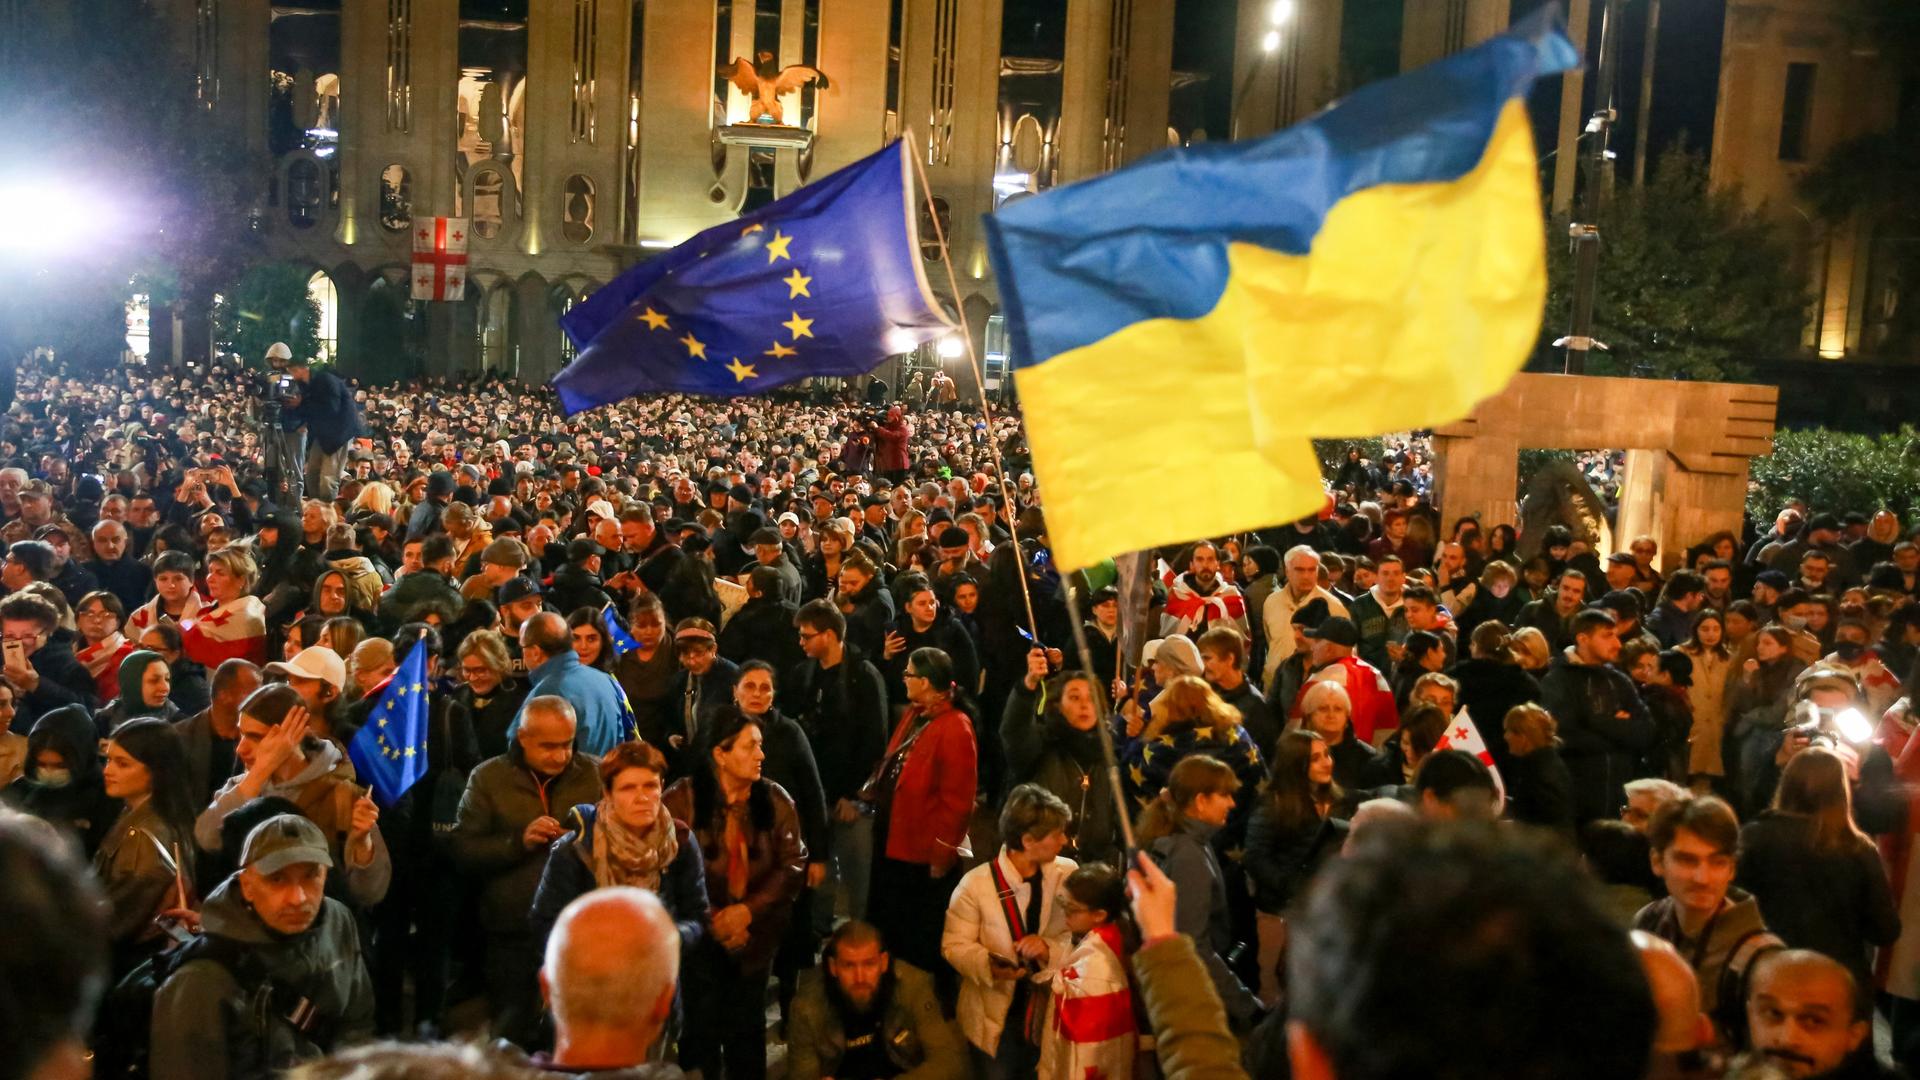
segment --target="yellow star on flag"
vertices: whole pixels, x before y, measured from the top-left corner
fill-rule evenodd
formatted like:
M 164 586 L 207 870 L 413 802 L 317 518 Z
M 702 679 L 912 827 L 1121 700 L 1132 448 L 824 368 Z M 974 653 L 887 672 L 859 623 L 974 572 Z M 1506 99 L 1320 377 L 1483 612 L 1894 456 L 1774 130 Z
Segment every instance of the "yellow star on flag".
M 737 357 L 726 367 L 733 374 L 737 382 L 744 382 L 747 378 L 757 377 L 757 372 L 754 367 L 744 364 Z
M 668 329 L 668 320 L 666 316 L 656 311 L 649 306 L 642 317 L 651 330 Z
M 797 266 L 788 277 L 782 280 L 790 289 L 790 299 L 802 296 L 812 297 L 808 288 L 813 279 L 802 274 Z
M 781 324 L 790 330 L 795 340 L 804 337 L 813 337 L 810 328 L 815 320 L 801 318 L 796 312 L 792 312 L 791 319 Z
M 775 237 L 767 243 L 766 248 L 769 258 L 769 265 L 781 258 L 791 259 L 788 247 L 794 238 L 781 234 L 777 228 Z
M 688 350 L 690 357 L 695 357 L 706 360 L 705 352 L 706 346 L 701 342 L 690 331 L 679 340 Z
M 781 343 L 775 342 L 770 350 L 762 354 L 775 357 L 776 359 L 790 356 L 797 355 L 797 349 Z

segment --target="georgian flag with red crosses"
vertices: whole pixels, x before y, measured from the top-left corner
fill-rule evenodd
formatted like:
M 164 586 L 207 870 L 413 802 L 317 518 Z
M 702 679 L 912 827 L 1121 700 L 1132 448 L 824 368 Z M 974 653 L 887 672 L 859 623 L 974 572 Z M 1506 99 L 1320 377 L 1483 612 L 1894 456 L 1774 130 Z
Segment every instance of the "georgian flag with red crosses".
M 1488 747 L 1466 709 L 1463 708 L 1452 720 L 1435 746 L 1435 750 L 1453 749 L 1467 752 L 1478 758 L 1488 769 L 1491 774 L 1500 803 L 1504 805 L 1506 794 L 1503 781 Z
M 413 232 L 411 297 L 416 300 L 457 301 L 464 299 L 468 265 L 469 218 L 434 217 L 413 219 Z

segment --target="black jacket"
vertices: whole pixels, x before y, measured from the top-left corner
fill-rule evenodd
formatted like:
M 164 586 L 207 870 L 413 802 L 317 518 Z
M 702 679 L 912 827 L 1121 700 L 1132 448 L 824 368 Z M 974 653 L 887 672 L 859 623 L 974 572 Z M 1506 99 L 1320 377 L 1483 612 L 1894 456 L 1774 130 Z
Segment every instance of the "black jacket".
M 1576 826 L 1573 799 L 1573 779 L 1557 747 L 1545 747 L 1519 758 L 1511 758 L 1501 768 L 1510 802 L 1509 817 L 1520 822 L 1560 831 L 1571 837 Z
M 1542 684 L 1543 704 L 1557 721 L 1563 757 L 1573 780 L 1574 806 L 1577 822 L 1615 816 L 1625 800 L 1623 783 L 1638 777 L 1641 755 L 1654 744 L 1657 736 L 1654 723 L 1634 684 L 1625 674 L 1610 666 L 1577 663 L 1565 651 L 1556 656 Z
M 750 599 L 729 621 L 719 636 L 719 652 L 725 659 L 742 664 L 754 659 L 771 664 L 777 673 L 787 671 L 805 658 L 798 644 L 798 630 L 793 622 L 798 610 L 795 604 L 777 596 L 761 596 Z
M 542 950 L 561 912 L 575 899 L 599 887 L 591 864 L 598 803 L 578 804 L 558 818 L 571 829 L 552 843 L 532 904 L 529 919 L 535 940 Z M 705 880 L 705 861 L 696 837 L 684 822 L 673 821 L 677 852 L 662 874 L 656 894 L 678 926 L 683 956 L 705 936 L 708 919 L 708 895 Z
M 1504 771 L 1510 758 L 1504 739 L 1499 737 L 1507 714 L 1514 706 L 1542 701 L 1542 687 L 1533 675 L 1516 664 L 1481 658 L 1474 658 L 1458 662 L 1449 673 L 1458 684 L 1457 707 L 1468 712 L 1486 739 L 1497 766 Z
M 354 438 L 366 434 L 358 406 L 349 387 L 337 376 L 325 369 L 312 369 L 310 378 L 300 386 L 301 402 L 290 413 L 304 423 L 314 444 L 325 453 L 334 454 Z
M 884 668 L 887 679 L 890 702 L 898 709 L 908 705 L 903 678 L 912 653 L 919 648 L 929 647 L 942 650 L 953 660 L 953 678 L 971 697 L 980 694 L 980 668 L 971 637 L 958 623 L 942 613 L 925 632 L 916 632 L 910 615 L 903 615 L 894 621 L 888 632 L 901 635 L 905 642 L 905 647 L 885 662 Z
M 92 562 L 86 565 L 102 588 L 114 594 L 130 613 L 153 596 L 152 574 L 147 565 L 134 559 L 124 556 L 118 560 Z
M 552 575 L 548 600 L 560 614 L 569 615 L 581 608 L 590 608 L 596 612 L 601 610 L 612 600 L 604 588 L 600 576 L 577 563 L 569 562 L 556 569 Z
M 70 705 L 82 705 L 89 713 L 100 708 L 97 682 L 74 655 L 69 634 L 56 630 L 29 658 L 29 664 L 39 676 L 38 684 L 32 692 L 19 696 L 12 728 L 16 734 L 29 734 L 36 720 L 52 711 Z
M 827 803 L 855 799 L 885 752 L 889 725 L 884 685 L 879 671 L 851 646 L 844 651 L 841 664 L 823 671 L 817 661 L 807 660 L 790 670 L 778 685 L 780 710 L 795 719 L 811 743 Z
M 706 717 L 711 710 L 733 702 L 732 691 L 739 674 L 738 666 L 724 657 L 716 657 L 705 676 L 695 676 L 685 668 L 675 672 L 665 702 L 667 740 L 658 746 L 669 761 L 669 778 L 675 779 L 689 774 L 695 761 L 694 750 L 704 729 Z
M 50 711 L 35 724 L 28 736 L 28 754 L 25 773 L 4 790 L 5 804 L 50 823 L 76 837 L 90 857 L 119 814 L 120 802 L 107 796 L 103 790 L 97 735 L 91 718 L 78 705 Z M 40 781 L 36 759 L 41 750 L 56 750 L 66 762 L 72 776 L 64 786 L 50 787 Z
M 1072 845 L 1066 853 L 1079 862 L 1101 861 L 1116 866 L 1121 864 L 1121 841 L 1113 797 L 1097 730 L 1076 731 L 1052 708 L 1041 710 L 1038 694 L 1027 690 L 1023 680 L 1011 691 L 1001 720 L 1000 734 L 1007 760 L 1007 784 L 1037 783 L 1065 802 L 1073 814 L 1067 826 Z
M 860 593 L 847 598 L 852 602 L 852 610 L 846 614 L 846 644 L 859 648 L 866 656 L 879 657 L 884 655 L 885 638 L 894 621 L 895 614 L 892 596 L 876 577 Z
M 1253 884 L 1254 900 L 1259 910 L 1272 914 L 1284 914 L 1321 864 L 1341 850 L 1347 830 L 1347 822 L 1330 817 L 1311 821 L 1298 828 L 1284 828 L 1276 821 L 1269 800 L 1263 797 L 1251 815 L 1241 864 Z
M 1792 948 L 1814 949 L 1846 965 L 1863 985 L 1870 985 L 1872 949 L 1890 944 L 1900 935 L 1901 921 L 1879 853 L 1869 842 L 1857 839 L 1840 851 L 1815 848 L 1813 819 L 1766 809 L 1742 827 L 1736 884 L 1755 895 L 1768 928 Z

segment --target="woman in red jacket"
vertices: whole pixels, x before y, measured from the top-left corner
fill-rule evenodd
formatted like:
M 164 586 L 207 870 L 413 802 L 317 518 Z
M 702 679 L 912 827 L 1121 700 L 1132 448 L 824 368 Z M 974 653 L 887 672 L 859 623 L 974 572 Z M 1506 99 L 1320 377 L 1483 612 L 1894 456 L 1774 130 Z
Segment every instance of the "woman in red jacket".
M 910 654 L 903 679 L 910 703 L 865 794 L 874 809 L 874 852 L 869 919 L 882 930 L 891 955 L 932 973 L 948 970 L 939 952 L 947 905 L 961 873 L 959 862 L 975 800 L 977 753 L 973 721 L 954 701 L 962 692 L 954 683 L 952 658 L 937 648 L 920 648 Z

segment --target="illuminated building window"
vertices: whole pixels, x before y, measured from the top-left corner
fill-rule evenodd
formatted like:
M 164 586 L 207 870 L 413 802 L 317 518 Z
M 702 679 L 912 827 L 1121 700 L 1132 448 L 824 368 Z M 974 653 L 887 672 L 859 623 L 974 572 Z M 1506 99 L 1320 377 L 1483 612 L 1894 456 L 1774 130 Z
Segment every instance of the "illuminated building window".
M 382 171 L 380 189 L 380 222 L 387 231 L 398 233 L 407 231 L 411 225 L 411 179 L 409 170 L 398 164 L 390 164 Z
M 324 363 L 334 362 L 338 355 L 338 329 L 339 301 L 337 289 L 329 275 L 322 271 L 314 274 L 308 281 L 308 294 L 318 312 L 318 323 L 316 329 L 318 344 L 317 360 Z
M 593 236 L 595 225 L 596 191 L 592 179 L 582 174 L 574 174 L 567 179 L 563 194 L 563 234 L 570 243 L 586 244 Z
M 387 124 L 390 131 L 409 132 L 411 125 L 411 54 L 412 0 L 388 0 Z
M 149 297 L 146 293 L 132 295 L 126 305 L 126 329 L 125 338 L 129 351 L 132 355 L 143 359 L 149 355 L 151 338 Z
M 571 141 L 594 143 L 596 134 L 596 80 L 597 31 L 599 0 L 574 0 L 573 35 L 573 59 L 571 101 Z

